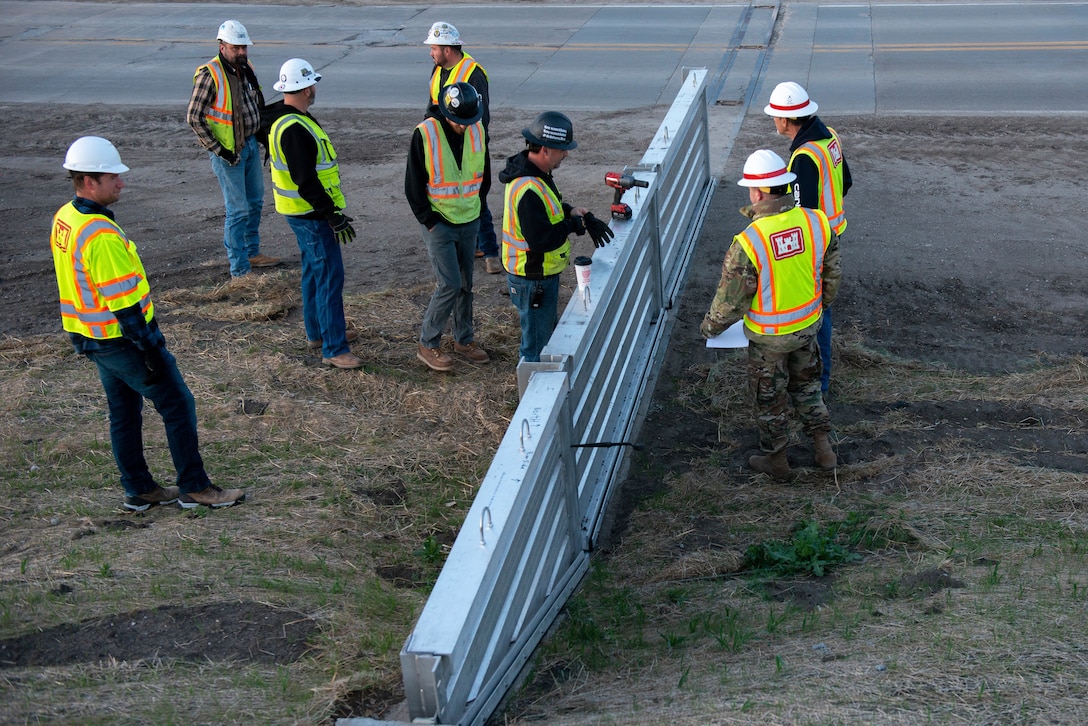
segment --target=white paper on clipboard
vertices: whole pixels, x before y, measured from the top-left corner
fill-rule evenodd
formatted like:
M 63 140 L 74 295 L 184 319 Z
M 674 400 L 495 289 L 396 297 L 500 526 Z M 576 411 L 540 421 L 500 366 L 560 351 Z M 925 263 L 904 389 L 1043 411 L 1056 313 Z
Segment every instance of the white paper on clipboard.
M 707 339 L 706 344 L 706 348 L 745 348 L 750 344 L 743 331 L 743 319 L 734 324 L 718 335 L 712 338 Z

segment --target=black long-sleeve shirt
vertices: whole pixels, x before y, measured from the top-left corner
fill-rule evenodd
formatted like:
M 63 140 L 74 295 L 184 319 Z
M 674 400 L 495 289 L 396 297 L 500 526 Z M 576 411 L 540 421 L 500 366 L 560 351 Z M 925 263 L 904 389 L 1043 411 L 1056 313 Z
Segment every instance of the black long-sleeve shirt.
M 543 172 L 528 157 L 528 151 L 523 150 L 507 159 L 506 165 L 498 176 L 500 182 L 507 184 L 520 177 L 532 176 L 539 178 L 552 189 L 560 200 L 564 211 L 564 219 L 553 225 L 543 201 L 536 193 L 524 193 L 518 204 L 517 211 L 522 235 L 528 246 L 525 269 L 525 277 L 538 280 L 543 274 L 543 263 L 545 253 L 558 249 L 566 242 L 569 235 L 578 232 L 577 222 L 570 215 L 572 206 L 564 202 L 551 174 Z
M 280 137 L 280 148 L 287 163 L 291 178 L 298 187 L 299 195 L 315 210 L 301 217 L 309 219 L 329 219 L 334 213 L 339 211 L 318 176 L 316 166 L 318 155 L 317 142 L 308 130 L 300 124 L 294 123 L 286 128 Z M 274 119 L 290 114 L 296 114 L 307 117 L 319 125 L 317 119 L 310 114 L 288 105 L 281 100 L 267 107 L 266 112 L 272 114 Z
M 405 196 L 414 215 L 421 224 L 430 229 L 438 223 L 446 220 L 432 208 L 427 191 L 429 176 L 426 166 L 423 135 L 417 126 L 412 135 L 405 174 Z M 431 107 L 425 117 L 436 118 L 455 159 L 459 161 L 463 159 L 464 135 L 453 132 L 443 120 L 436 107 Z M 489 154 L 485 158 L 484 176 L 480 191 L 480 198 L 485 199 L 491 184 L 491 168 Z
M 820 209 L 820 198 L 819 194 L 820 176 L 819 168 L 813 159 L 807 155 L 801 155 L 791 160 L 790 169 L 798 177 L 794 183 L 797 201 L 800 206 L 812 209 Z M 811 116 L 791 142 L 790 150 L 791 156 L 796 149 L 808 142 L 828 139 L 833 136 L 824 123 L 816 116 Z M 843 196 L 845 197 L 852 184 L 852 177 L 844 154 L 843 159 Z

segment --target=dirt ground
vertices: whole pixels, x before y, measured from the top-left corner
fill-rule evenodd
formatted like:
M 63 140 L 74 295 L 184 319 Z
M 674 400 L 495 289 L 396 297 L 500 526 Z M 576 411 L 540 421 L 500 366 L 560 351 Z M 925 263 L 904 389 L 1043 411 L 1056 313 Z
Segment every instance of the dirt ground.
M 844 280 L 832 312 L 838 337 L 853 337 L 870 349 L 963 372 L 965 376 L 1018 372 L 1065 357 L 1088 355 L 1088 263 L 1079 219 L 1088 204 L 1074 185 L 1055 183 L 1063 165 L 1086 160 L 1069 123 L 1062 119 L 1009 118 L 847 117 L 827 120 L 841 135 L 855 184 L 845 200 L 849 224 L 842 241 Z M 1082 421 L 1043 405 L 1012 408 L 974 400 L 965 389 L 964 401 L 891 406 L 930 425 L 924 441 L 959 437 L 1028 465 L 1087 472 L 1088 441 Z M 725 247 L 745 221 L 734 210 L 747 201 L 734 179 L 747 154 L 760 146 L 786 153 L 785 139 L 772 135 L 765 117 L 757 113 L 746 118 L 722 177 L 686 283 L 668 357 L 658 383 L 659 398 L 688 365 L 720 354 L 702 348 L 697 327 L 712 297 Z M 712 443 L 718 439 L 713 421 L 683 420 L 683 412 L 657 410 L 646 427 L 648 452 L 684 467 L 686 442 Z M 842 463 L 860 462 L 920 446 L 923 437 L 890 434 L 871 441 L 840 444 L 838 451 Z M 889 405 L 858 406 L 841 403 L 835 392 L 850 383 L 833 377 L 829 401 L 834 425 L 884 416 Z M 752 449 L 736 452 L 740 468 L 757 445 L 752 427 Z
M 835 309 L 836 329 L 860 338 L 867 347 L 976 374 L 1021 370 L 1058 357 L 1088 354 L 1088 263 L 1081 226 L 1088 204 L 1069 170 L 1088 166 L 1080 125 L 1058 118 L 1000 118 L 850 117 L 826 119 L 840 131 L 856 184 L 846 200 L 850 225 L 843 242 L 844 282 Z M 47 241 L 51 216 L 72 194 L 61 165 L 66 146 L 79 135 L 96 134 L 113 139 L 130 171 L 117 212 L 119 222 L 139 245 L 154 292 L 229 280 L 222 238 L 223 205 L 207 159 L 183 121 L 183 109 L 125 110 L 0 105 L 5 119 L 0 197 L 5 232 L 0 239 L 0 339 L 60 334 L 55 285 Z M 326 127 L 341 157 L 346 195 L 360 237 L 345 250 L 348 293 L 404 290 L 425 305 L 429 267 L 402 191 L 404 157 L 417 112 L 329 110 L 316 106 L 313 112 Z M 963 402 L 911 404 L 909 413 L 933 424 L 927 436 L 952 435 L 1023 462 L 1087 473 L 1085 423 L 1041 406 L 980 406 L 966 396 Z M 663 392 L 690 361 L 716 355 L 703 347 L 697 325 L 710 300 L 726 244 L 745 222 L 735 211 L 746 199 L 734 182 L 746 153 L 763 146 L 785 154 L 786 144 L 761 114 L 746 119 L 730 159 L 716 159 L 714 172 L 722 177 L 689 275 L 660 387 Z M 567 198 L 604 214 L 611 196 L 602 174 L 637 162 L 665 110 L 622 115 L 574 116 L 580 147 L 555 175 Z M 216 636 L 225 658 L 244 659 L 256 651 L 275 662 L 300 656 L 305 632 L 281 638 L 284 622 L 306 623 L 294 613 L 278 614 L 250 602 L 251 620 L 269 625 Z M 683 468 L 689 445 L 715 441 L 715 422 L 657 408 L 645 430 L 648 457 Z M 299 256 L 292 234 L 274 211 L 269 190 L 262 229 L 263 251 L 297 267 Z M 493 116 L 493 163 L 522 147 L 519 131 L 534 114 L 504 111 Z M 118 638 L 113 624 L 83 623 L 81 640 L 64 639 L 68 662 L 96 658 L 101 641 Z M 917 446 L 904 435 L 840 447 L 840 460 L 847 464 Z M 480 264 L 476 282 L 477 306 L 509 305 L 501 275 L 486 275 Z M 842 422 L 880 415 L 888 407 L 837 404 L 832 383 L 832 415 Z M 175 648 L 169 629 L 144 627 L 144 647 Z M 635 470 L 621 509 L 647 492 Z M 177 612 L 129 614 L 134 618 L 172 620 Z M 45 652 L 21 657 L 24 664 L 53 662 Z M 296 309 L 283 324 L 301 327 L 301 314 Z M 592 246 L 582 238 L 575 254 L 591 252 Z M 169 336 L 170 311 L 163 310 L 164 326 Z M 498 191 L 491 193 L 492 208 L 500 207 Z

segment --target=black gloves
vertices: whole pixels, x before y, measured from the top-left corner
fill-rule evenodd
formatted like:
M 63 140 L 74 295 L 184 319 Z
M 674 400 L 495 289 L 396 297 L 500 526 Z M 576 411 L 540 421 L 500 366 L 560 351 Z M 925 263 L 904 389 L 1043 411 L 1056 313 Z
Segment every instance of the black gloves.
M 571 215 L 570 218 L 574 225 L 573 233 L 579 236 L 586 234 L 586 226 L 582 216 L 578 215 Z
M 217 154 L 232 167 L 238 163 L 238 155 L 234 152 L 224 148 Z
M 142 352 L 147 373 L 144 379 L 144 385 L 152 385 L 160 381 L 167 368 L 167 364 L 163 356 L 164 348 L 156 346 Z
M 591 213 L 587 212 L 584 218 L 584 226 L 593 241 L 596 248 L 602 247 L 613 239 L 614 235 L 608 224 L 598 219 Z
M 356 238 L 356 232 L 350 223 L 354 219 L 339 212 L 335 212 L 327 219 L 333 230 L 336 240 L 341 244 L 345 244 Z

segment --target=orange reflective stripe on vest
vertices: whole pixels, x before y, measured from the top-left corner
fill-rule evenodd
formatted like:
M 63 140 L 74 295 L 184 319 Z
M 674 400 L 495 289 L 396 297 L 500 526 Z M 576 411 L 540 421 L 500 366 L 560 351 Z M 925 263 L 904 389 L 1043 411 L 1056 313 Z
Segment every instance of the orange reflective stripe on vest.
M 440 121 L 433 117 L 428 117 L 417 126 L 424 142 L 424 161 L 428 174 L 427 190 L 431 208 L 452 224 L 463 224 L 479 218 L 481 208 L 480 193 L 482 186 L 486 161 L 486 151 L 482 124 L 478 123 L 465 127 L 460 165 L 446 140 Z
M 785 212 L 757 219 L 735 238 L 745 251 L 759 272 L 757 292 L 744 319 L 747 328 L 764 335 L 785 335 L 806 328 L 817 320 L 822 311 L 822 270 L 824 254 L 831 238 L 830 224 L 822 211 L 796 207 Z
M 530 176 L 517 178 L 507 183 L 504 198 L 502 250 L 505 269 L 514 275 L 525 276 L 529 246 L 523 234 L 518 213 L 519 203 L 526 193 L 533 193 L 540 197 L 544 204 L 551 224 L 556 225 L 566 217 L 560 197 L 541 178 Z M 558 248 L 543 255 L 542 269 L 537 273 L 547 277 L 562 272 L 567 266 L 571 244 L 567 241 Z
M 839 139 L 832 129 L 828 129 L 832 138 L 818 141 L 807 142 L 794 151 L 790 161 L 791 168 L 794 159 L 803 154 L 811 158 L 818 167 L 820 179 L 819 200 L 820 208 L 828 218 L 832 228 L 839 235 L 846 229 L 847 223 L 844 211 L 843 192 L 843 156 Z
M 478 68 L 487 76 L 486 72 L 469 54 L 465 53 L 460 61 L 450 69 L 444 84 L 441 83 L 442 67 L 436 66 L 433 72 L 430 87 L 430 102 L 433 106 L 438 104 L 440 91 L 443 86 L 448 86 L 458 82 L 468 83 L 471 75 Z
M 235 147 L 232 100 L 224 68 L 217 56 L 198 68 L 194 76 L 194 80 L 201 70 L 207 68 L 215 83 L 216 89 L 216 97 L 213 105 L 207 109 L 205 117 L 209 130 L 218 142 L 230 151 L 234 151 Z
M 154 313 L 145 272 L 134 245 L 116 223 L 101 215 L 82 213 L 71 202 L 60 209 L 55 216 L 51 237 L 51 246 L 58 285 L 62 323 L 65 330 L 98 340 L 122 337 L 121 328 L 113 311 L 126 308 L 138 303 L 149 323 Z

